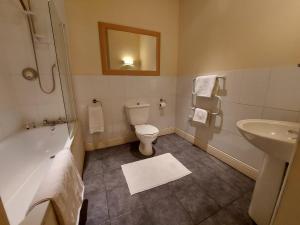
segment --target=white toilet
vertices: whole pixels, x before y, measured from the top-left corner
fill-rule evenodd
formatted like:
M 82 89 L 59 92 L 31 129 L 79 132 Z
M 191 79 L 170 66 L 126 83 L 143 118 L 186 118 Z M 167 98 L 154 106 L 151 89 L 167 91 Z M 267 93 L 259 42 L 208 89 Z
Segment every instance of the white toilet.
M 137 103 L 135 104 L 129 104 L 125 105 L 127 116 L 129 120 L 130 124 L 134 126 L 136 135 L 140 141 L 139 149 L 140 153 L 146 156 L 149 156 L 153 154 L 152 143 L 157 137 L 159 133 L 159 129 L 154 126 L 149 124 L 146 124 L 148 120 L 149 116 L 150 105 L 148 104 Z

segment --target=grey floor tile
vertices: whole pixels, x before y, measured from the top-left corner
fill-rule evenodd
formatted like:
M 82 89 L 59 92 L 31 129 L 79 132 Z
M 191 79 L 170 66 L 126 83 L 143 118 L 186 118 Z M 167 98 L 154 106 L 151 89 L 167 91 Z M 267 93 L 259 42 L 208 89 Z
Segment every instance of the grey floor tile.
M 102 161 L 98 160 L 92 160 L 94 161 L 89 161 L 85 166 L 83 173 L 83 180 L 86 181 L 88 179 L 93 179 L 94 176 L 101 175 L 103 174 L 103 165 Z
M 172 142 L 166 137 L 169 135 L 165 135 L 158 138 L 156 144 L 154 146 L 156 155 L 159 155 L 167 153 L 174 153 L 180 151 L 180 148 Z
M 191 175 L 195 179 L 198 184 L 204 187 L 205 186 L 209 186 L 210 184 L 210 180 L 215 177 L 217 177 L 215 170 L 214 170 L 210 167 L 206 166 L 201 163 L 197 163 L 197 167 L 193 172 Z
M 103 176 L 103 174 L 98 174 L 91 177 L 85 178 L 84 181 L 85 189 L 85 193 L 93 192 L 97 191 L 98 192 L 102 192 L 106 191 Z
M 128 187 L 124 186 L 120 186 L 113 189 L 107 192 L 108 204 L 109 214 L 111 219 L 130 212 L 142 207 L 143 206 L 141 201 L 137 195 L 130 195 Z
M 247 225 L 241 223 L 227 210 L 226 209 L 222 209 L 216 214 L 215 215 L 208 218 L 206 220 L 199 224 L 200 225 Z
M 191 225 L 193 224 L 190 217 L 189 216 L 185 210 L 179 202 L 175 197 L 168 197 L 158 200 L 154 203 L 146 203 L 145 205 L 148 213 L 154 225 Z
M 223 207 L 227 205 L 240 197 L 242 197 L 241 196 L 240 192 L 219 178 L 217 177 L 211 177 L 210 181 L 209 179 L 209 184 L 203 185 L 202 187 L 210 197 L 214 199 L 221 207 Z
M 187 210 L 195 224 L 199 224 L 199 223 L 217 212 L 220 208 L 217 203 L 216 201 L 215 201 L 206 194 L 204 190 L 197 185 L 191 185 L 183 189 L 176 191 L 176 196 L 186 210 Z
M 87 218 L 86 224 L 84 225 L 111 225 L 110 221 L 102 221 L 101 218 L 93 217 L 91 218 Z
M 232 168 L 230 169 L 224 170 L 220 170 L 217 172 L 217 176 L 218 176 L 226 182 L 231 185 L 235 187 L 235 188 L 243 193 L 246 193 L 250 191 L 253 191 L 255 184 L 255 182 L 251 179 L 247 177 L 239 172 Z
M 248 213 L 248 211 L 251 199 L 251 192 L 250 192 L 246 194 L 241 198 L 237 200 L 230 205 L 225 208 L 241 223 L 239 224 L 248 225 L 255 225 L 255 224 L 250 217 Z
M 146 210 L 144 208 L 140 208 L 134 211 L 115 218 L 111 220 L 111 225 L 154 225 L 152 222 L 150 217 Z
M 179 161 L 188 169 L 193 172 L 195 172 L 198 168 L 198 164 L 200 163 L 196 160 L 192 158 L 186 153 L 181 151 L 182 152 L 176 152 L 171 154 Z
M 190 174 L 180 179 L 173 181 L 169 183 L 168 184 L 169 189 L 172 194 L 176 194 L 176 192 L 184 191 L 191 186 L 195 186 L 194 185 L 198 186 L 198 183 L 197 185 L 196 181 L 192 175 L 193 174 Z
M 97 191 L 93 192 L 85 193 L 85 198 L 88 199 L 88 204 L 87 219 L 92 222 L 89 223 L 91 223 L 96 221 L 100 224 L 103 223 L 109 219 L 107 203 L 106 194 L 106 192 L 98 192 Z
M 109 172 L 110 173 L 105 173 L 104 176 L 104 181 L 106 189 L 106 190 L 110 190 L 116 187 L 121 186 L 127 186 L 126 180 L 122 171 L 122 169 L 116 169 Z
M 141 224 L 146 225 L 197 225 L 254 225 L 247 213 L 254 185 L 253 181 L 221 161 L 208 154 L 177 135 L 173 134 L 163 136 L 159 138 L 154 146 L 155 151 L 155 155 L 170 153 L 193 173 L 175 181 L 131 196 L 128 189 L 125 178 L 121 169 L 121 165 L 146 158 L 138 152 L 138 142 L 112 147 L 102 150 L 87 153 L 84 174 L 84 181 L 86 186 L 85 197 L 89 199 L 88 218 L 87 225 L 112 225 L 124 224 L 137 225 Z
M 155 204 L 155 202 L 161 199 L 171 196 L 172 193 L 171 190 L 168 185 L 164 185 L 157 187 L 137 194 L 143 203 L 150 204 Z
M 129 150 L 125 150 L 117 154 L 111 155 L 101 160 L 103 164 L 103 170 L 104 172 L 108 172 L 115 169 L 120 169 L 121 167 L 121 165 L 139 160 L 139 159 L 132 155 L 130 151 Z

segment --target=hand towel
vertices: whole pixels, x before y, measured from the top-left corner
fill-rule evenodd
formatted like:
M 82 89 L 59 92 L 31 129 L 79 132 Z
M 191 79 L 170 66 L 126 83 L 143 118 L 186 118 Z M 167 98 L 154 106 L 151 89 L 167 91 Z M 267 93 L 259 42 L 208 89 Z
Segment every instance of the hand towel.
M 210 75 L 206 76 L 198 76 L 195 81 L 195 87 L 194 94 L 198 95 L 196 96 L 207 97 L 211 97 L 213 93 L 217 78 L 217 75 Z
M 208 111 L 203 109 L 197 108 L 195 108 L 194 116 L 193 117 L 193 121 L 201 123 L 206 124 L 208 119 Z
M 93 103 L 93 104 L 88 106 L 89 124 L 89 128 L 90 134 L 93 134 L 97 132 L 104 132 L 104 119 L 102 107 L 101 103 Z
M 54 158 L 49 170 L 41 184 L 28 210 L 27 214 L 37 205 L 50 200 L 60 225 L 74 225 L 78 224 L 80 211 L 83 200 L 84 186 L 80 175 L 74 163 L 73 157 L 71 151 L 68 149 L 64 149 L 59 152 Z

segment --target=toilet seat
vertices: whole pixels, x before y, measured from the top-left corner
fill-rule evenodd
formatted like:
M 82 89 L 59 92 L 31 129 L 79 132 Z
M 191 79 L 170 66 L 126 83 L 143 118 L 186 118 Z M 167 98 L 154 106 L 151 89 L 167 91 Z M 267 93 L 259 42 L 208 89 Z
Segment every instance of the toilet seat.
M 157 129 L 155 126 L 147 124 L 142 124 L 144 125 L 136 125 L 135 128 L 137 134 L 142 135 L 154 135 L 158 133 L 159 133 L 158 127 Z

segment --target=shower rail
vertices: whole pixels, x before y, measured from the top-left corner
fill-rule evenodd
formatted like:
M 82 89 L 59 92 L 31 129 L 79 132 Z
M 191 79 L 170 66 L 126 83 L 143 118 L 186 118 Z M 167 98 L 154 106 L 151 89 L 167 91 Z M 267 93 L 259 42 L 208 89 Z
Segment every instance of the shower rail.
M 36 50 L 35 45 L 35 37 L 38 37 L 38 35 L 37 35 L 32 17 L 34 14 L 31 9 L 31 1 L 29 0 L 27 0 L 28 7 L 28 9 L 23 1 L 24 0 L 19 0 L 20 3 L 23 9 L 23 11 L 26 15 L 30 32 L 30 37 L 33 49 L 34 59 L 37 72 L 39 85 L 42 92 L 46 94 L 50 94 L 54 92 L 55 88 L 55 81 L 54 70 L 56 66 L 56 63 L 52 64 L 51 68 L 52 82 L 52 88 L 49 90 L 44 89 L 44 88 L 41 81 L 38 63 Z

